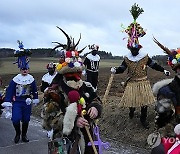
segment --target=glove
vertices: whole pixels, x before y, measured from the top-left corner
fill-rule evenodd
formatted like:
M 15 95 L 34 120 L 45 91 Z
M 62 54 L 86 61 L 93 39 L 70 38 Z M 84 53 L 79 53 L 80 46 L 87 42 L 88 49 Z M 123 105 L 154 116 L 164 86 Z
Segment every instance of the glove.
M 32 103 L 32 99 L 28 98 L 26 100 L 26 104 L 29 105 Z
M 12 103 L 8 102 L 4 102 L 1 104 L 3 108 L 4 106 L 5 108 L 8 107 L 12 107 Z
M 32 102 L 35 106 L 36 105 L 39 103 L 39 99 L 33 99 Z
M 170 72 L 166 70 L 164 70 L 164 74 L 167 76 L 171 75 L 170 74 Z
M 115 74 L 116 72 L 116 68 L 114 67 L 112 67 L 110 71 L 111 71 L 111 73 Z

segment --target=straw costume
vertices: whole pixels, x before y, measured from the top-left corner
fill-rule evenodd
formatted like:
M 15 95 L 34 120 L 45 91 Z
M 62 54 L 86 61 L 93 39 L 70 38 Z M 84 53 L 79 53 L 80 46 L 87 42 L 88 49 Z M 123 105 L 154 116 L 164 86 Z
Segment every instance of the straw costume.
M 129 116 L 131 118 L 133 118 L 135 109 L 135 107 L 141 107 L 141 113 L 140 120 L 142 124 L 146 129 L 147 127 L 148 129 L 146 120 L 147 114 L 147 105 L 150 105 L 154 103 L 155 99 L 153 95 L 149 80 L 148 81 L 147 74 L 147 66 L 148 66 L 155 70 L 163 72 L 167 75 L 169 75 L 169 72 L 167 71 L 162 67 L 156 63 L 152 61 L 152 59 L 146 54 L 140 51 L 142 47 L 139 42 L 139 38 L 144 36 L 146 33 L 140 25 L 141 24 L 138 24 L 136 20 L 141 13 L 144 12 L 142 8 L 138 8 L 140 7 L 134 3 L 130 11 L 134 19 L 133 23 L 131 23 L 129 27 L 124 30 L 128 35 L 128 42 L 127 47 L 130 51 L 130 53 L 129 54 L 125 56 L 124 60 L 121 65 L 117 68 L 111 68 L 111 72 L 116 74 L 123 73 L 128 67 L 128 77 L 125 83 L 125 89 L 124 93 L 120 102 L 120 106 L 129 107 L 130 111 Z

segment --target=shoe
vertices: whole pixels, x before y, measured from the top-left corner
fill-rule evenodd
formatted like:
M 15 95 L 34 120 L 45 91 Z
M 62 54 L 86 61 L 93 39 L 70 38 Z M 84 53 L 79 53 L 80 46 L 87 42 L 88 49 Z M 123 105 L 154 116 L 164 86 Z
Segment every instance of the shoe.
M 129 117 L 131 120 L 134 116 L 134 112 L 129 112 Z
M 151 128 L 149 127 L 149 123 L 146 121 L 141 121 L 142 126 L 146 129 L 147 129 Z
M 29 138 L 28 140 L 27 136 L 22 136 L 22 141 L 25 142 L 29 142 Z
M 18 143 L 20 139 L 20 135 L 16 135 L 14 139 L 14 142 L 17 143 Z
M 135 108 L 134 107 L 130 107 L 129 110 L 129 117 L 131 120 L 134 116 Z
M 129 113 L 129 117 L 131 120 L 134 116 L 134 111 L 132 110 L 131 109 Z

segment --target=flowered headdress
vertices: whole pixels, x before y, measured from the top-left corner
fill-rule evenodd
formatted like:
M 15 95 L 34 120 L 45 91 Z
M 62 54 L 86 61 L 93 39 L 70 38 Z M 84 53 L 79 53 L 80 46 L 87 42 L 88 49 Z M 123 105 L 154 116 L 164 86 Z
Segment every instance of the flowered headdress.
M 141 37 L 143 37 L 146 33 L 140 25 L 140 24 L 136 22 L 136 21 L 140 14 L 141 14 L 145 11 L 141 8 L 135 3 L 131 8 L 130 12 L 133 17 L 134 21 L 126 28 L 125 29 L 124 31 L 128 34 L 128 42 L 127 47 L 130 48 L 139 48 L 143 47 L 139 44 L 139 42 L 138 38 Z
M 160 43 L 157 39 L 153 38 L 153 40 L 162 50 L 163 48 L 163 50 L 167 55 L 168 53 L 168 65 L 170 65 L 174 71 L 175 70 L 176 70 L 177 67 L 180 67 L 180 48 L 178 48 L 175 50 L 176 49 L 171 50 L 166 47 Z
M 77 43 L 75 45 L 74 40 L 74 38 L 69 37 L 66 32 L 57 26 L 58 29 L 62 31 L 62 33 L 66 36 L 67 40 L 67 44 L 62 44 L 58 42 L 51 42 L 54 43 L 59 44 L 54 48 L 52 49 L 54 50 L 61 47 L 65 52 L 64 55 L 65 53 L 64 58 L 65 56 L 65 62 L 61 64 L 59 64 L 57 65 L 57 69 L 58 73 L 62 74 L 74 72 L 81 72 L 83 69 L 83 65 L 82 60 L 79 56 L 79 54 L 87 47 L 85 47 L 82 49 L 78 51 L 77 46 L 79 43 L 81 38 L 81 34 L 80 33 L 80 37 Z
M 24 68 L 29 69 L 29 60 L 28 56 L 30 56 L 32 54 L 30 50 L 26 49 L 24 49 L 24 46 L 22 41 L 18 40 L 17 42 L 18 44 L 19 50 L 17 50 L 14 52 L 14 56 L 17 57 L 17 61 L 16 62 L 14 62 L 18 64 L 18 68 L 23 69 Z

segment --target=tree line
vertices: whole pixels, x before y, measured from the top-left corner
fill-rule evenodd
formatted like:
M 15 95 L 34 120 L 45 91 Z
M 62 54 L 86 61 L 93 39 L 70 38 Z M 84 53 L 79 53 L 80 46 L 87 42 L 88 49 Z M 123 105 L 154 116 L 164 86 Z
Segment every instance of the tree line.
M 57 49 L 56 51 L 51 49 L 52 48 L 39 48 L 35 49 L 30 49 L 32 53 L 31 56 L 32 57 L 58 57 L 58 55 L 59 51 Z M 101 51 L 96 52 L 100 55 L 101 59 L 119 59 L 121 60 L 125 57 L 121 56 L 113 56 L 111 52 Z M 7 48 L 0 48 L 0 56 L 1 58 L 12 57 L 14 56 L 15 49 Z M 166 65 L 167 63 L 167 56 L 165 55 L 155 55 L 157 56 L 153 56 L 152 59 L 159 63 L 161 65 Z M 82 55 L 82 57 L 84 57 L 89 53 L 85 53 L 87 54 Z

